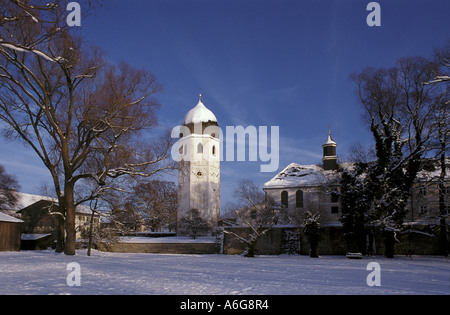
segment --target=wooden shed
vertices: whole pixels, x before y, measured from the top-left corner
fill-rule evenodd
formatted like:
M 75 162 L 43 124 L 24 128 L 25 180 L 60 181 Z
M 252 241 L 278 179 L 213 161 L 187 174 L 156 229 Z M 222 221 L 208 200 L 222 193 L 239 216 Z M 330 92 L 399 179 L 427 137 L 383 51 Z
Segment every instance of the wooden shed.
M 23 221 L 21 220 L 0 212 L 0 251 L 20 251 L 21 243 L 21 232 Z

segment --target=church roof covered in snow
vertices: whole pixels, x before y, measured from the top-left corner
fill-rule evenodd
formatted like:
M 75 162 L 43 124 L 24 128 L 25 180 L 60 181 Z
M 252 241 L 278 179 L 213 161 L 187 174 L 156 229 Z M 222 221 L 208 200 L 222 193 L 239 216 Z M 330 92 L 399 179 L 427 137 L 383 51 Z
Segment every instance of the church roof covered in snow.
M 325 180 L 323 173 L 323 168 L 317 165 L 300 165 L 296 163 L 291 163 L 284 169 L 275 176 L 270 180 L 264 184 L 263 188 L 279 188 L 284 187 L 309 186 L 314 186 L 319 184 Z
M 332 170 L 325 170 L 319 165 L 302 165 L 295 163 L 291 163 L 284 169 L 263 185 L 263 189 L 280 188 L 296 187 L 313 186 L 317 186 L 326 183 L 328 183 L 336 176 L 337 172 Z
M 186 126 L 190 124 L 206 123 L 210 122 L 217 123 L 217 119 L 216 117 L 211 110 L 210 110 L 202 103 L 201 98 L 201 94 L 199 100 L 198 104 L 187 113 L 184 118 L 182 124 Z

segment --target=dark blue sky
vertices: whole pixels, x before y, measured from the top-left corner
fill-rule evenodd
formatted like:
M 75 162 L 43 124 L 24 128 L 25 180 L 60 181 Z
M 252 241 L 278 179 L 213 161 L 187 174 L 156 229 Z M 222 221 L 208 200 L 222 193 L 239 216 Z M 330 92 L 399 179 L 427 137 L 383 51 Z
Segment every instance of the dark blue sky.
M 446 0 L 400 0 L 378 1 L 381 7 L 381 27 L 369 27 L 366 23 L 368 0 L 142 0 L 108 0 L 106 6 L 87 18 L 82 17 L 81 31 L 89 41 L 103 48 L 114 63 L 123 60 L 133 65 L 153 72 L 164 86 L 164 91 L 158 98 L 162 105 L 159 115 L 161 127 L 171 128 L 179 124 L 188 110 L 196 105 L 200 90 L 205 105 L 215 113 L 221 126 L 280 126 L 280 171 L 291 162 L 302 164 L 319 164 L 329 125 L 340 156 L 346 156 L 351 145 L 357 142 L 371 144 L 370 134 L 360 121 L 361 111 L 349 75 L 366 67 L 391 67 L 401 56 L 430 55 L 435 47 L 441 47 L 450 37 L 450 1 Z M 16 174 L 22 187 L 22 191 L 37 192 L 40 184 L 49 178 L 38 162 L 17 143 L 5 144 L 2 138 L 0 160 L 9 173 Z M 222 204 L 231 200 L 231 191 L 240 178 L 251 178 L 261 185 L 272 178 L 276 173 L 261 173 L 259 162 L 222 162 L 221 182 Z

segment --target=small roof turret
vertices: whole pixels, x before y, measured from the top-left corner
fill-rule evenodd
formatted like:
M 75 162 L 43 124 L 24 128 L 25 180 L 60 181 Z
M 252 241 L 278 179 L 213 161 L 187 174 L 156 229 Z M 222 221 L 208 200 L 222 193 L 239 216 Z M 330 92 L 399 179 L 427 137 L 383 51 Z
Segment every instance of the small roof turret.
M 332 139 L 331 134 L 330 128 L 328 132 L 328 137 L 326 142 L 325 142 L 323 146 L 332 145 L 336 145 L 336 142 Z

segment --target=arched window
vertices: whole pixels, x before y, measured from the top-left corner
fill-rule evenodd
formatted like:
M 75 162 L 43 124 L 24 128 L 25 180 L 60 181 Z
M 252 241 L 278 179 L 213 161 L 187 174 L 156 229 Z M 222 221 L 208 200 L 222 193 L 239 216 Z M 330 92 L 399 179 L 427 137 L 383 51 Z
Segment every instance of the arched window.
M 197 153 L 203 153 L 203 146 L 200 142 L 197 147 Z
M 184 150 L 183 149 L 183 145 L 180 145 L 179 150 L 179 154 L 182 155 Z
M 286 191 L 282 191 L 281 194 L 281 205 L 287 208 L 288 208 L 288 192 Z
M 296 208 L 303 208 L 303 191 L 301 190 L 297 190 L 296 193 Z
M 212 154 L 215 155 L 216 154 L 216 150 L 214 145 L 212 148 Z

